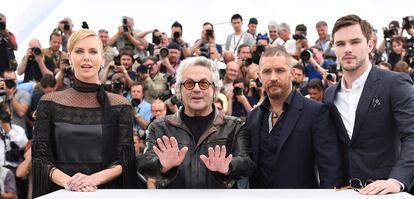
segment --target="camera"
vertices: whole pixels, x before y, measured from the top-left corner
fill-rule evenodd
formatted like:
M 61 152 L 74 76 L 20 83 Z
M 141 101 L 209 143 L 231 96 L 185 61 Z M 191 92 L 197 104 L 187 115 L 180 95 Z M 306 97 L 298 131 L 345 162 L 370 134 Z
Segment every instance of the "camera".
M 5 82 L 5 86 L 9 89 L 11 89 L 15 87 L 16 87 L 16 82 L 15 81 L 10 79 L 7 79 L 3 82 Z
M 253 63 L 253 59 L 251 58 L 244 58 L 243 60 L 242 58 L 242 63 L 244 66 L 248 66 L 252 64 Z
M 238 87 L 234 87 L 233 90 L 234 95 L 242 95 L 243 93 L 243 88 Z
M 62 63 L 65 64 L 70 65 L 69 60 L 67 59 L 62 59 Z
M 260 82 L 259 78 L 256 78 L 254 81 L 256 85 L 258 88 L 262 87 L 262 83 Z
M 64 77 L 73 77 L 74 76 L 74 72 L 72 67 L 71 66 L 67 66 L 69 67 L 66 67 L 64 73 Z
M 303 61 L 308 61 L 312 56 L 313 58 L 313 55 L 312 50 L 308 48 L 309 49 L 305 49 L 302 53 L 301 51 L 300 57 L 302 60 Z
M 177 96 L 173 96 L 170 101 L 172 101 L 170 102 L 174 105 L 177 105 L 178 107 L 181 106 L 181 103 Z
M 70 25 L 68 21 L 64 21 L 62 22 L 64 26 L 63 25 L 63 29 L 66 31 L 69 31 L 70 29 Z
M 331 81 L 335 81 L 336 79 L 336 75 L 333 73 L 328 73 L 326 77 L 327 80 Z
M 137 98 L 133 98 L 131 101 L 131 106 L 133 107 L 137 107 L 141 102 L 141 100 Z
M 219 69 L 219 77 L 222 81 L 224 78 L 226 73 L 226 69 Z
M 10 142 L 10 145 L 11 149 L 5 153 L 5 159 L 10 162 L 21 162 L 19 161 L 23 160 L 24 154 L 24 150 L 19 148 L 17 144 L 14 142 Z
M 200 47 L 199 51 L 200 49 L 200 55 L 198 56 L 202 56 L 205 57 L 209 59 L 210 57 L 210 53 L 208 48 L 206 47 Z
M 256 53 L 260 55 L 265 51 L 265 46 L 263 45 L 257 45 L 256 48 Z
M 406 53 L 405 57 L 408 58 L 414 57 L 414 39 L 407 39 L 405 42 L 405 49 Z
M 398 35 L 398 30 L 394 28 L 393 29 L 389 29 L 385 27 L 383 29 L 383 34 L 385 39 L 389 39 L 393 37 L 394 36 Z
M 213 37 L 214 31 L 213 29 L 207 29 L 206 32 L 206 37 L 209 38 L 213 38 L 214 36 Z
M 115 80 L 112 84 L 112 86 L 113 92 L 117 93 L 121 93 L 123 88 L 123 82 L 119 80 Z
M 159 54 L 162 58 L 168 57 L 169 53 L 169 49 L 164 47 L 160 49 Z
M 37 47 L 33 47 L 32 50 L 32 51 L 35 56 L 40 55 L 42 54 L 41 49 Z
M 137 73 L 145 74 L 148 73 L 148 72 L 150 68 L 150 66 L 148 65 L 142 65 L 137 68 Z
M 174 32 L 173 35 L 173 39 L 176 40 L 179 38 L 180 38 L 181 34 L 178 30 L 177 32 Z
M 121 65 L 121 61 L 120 60 L 121 58 L 119 54 L 117 57 L 116 55 L 113 59 L 114 63 L 114 65 L 120 66 L 118 65 Z
M 161 44 L 162 40 L 161 36 L 157 36 L 153 35 L 152 39 L 152 43 L 158 46 L 159 45 Z
M 80 26 L 84 29 L 89 29 L 89 26 L 86 21 L 83 21 L 82 24 L 82 26 Z
M 170 98 L 175 94 L 175 90 L 173 89 L 168 89 L 170 90 L 166 90 L 162 92 L 159 96 L 159 98 L 163 101 L 165 101 Z
M 403 18 L 403 25 L 404 23 L 403 29 L 408 30 L 413 26 L 414 26 L 414 16 L 407 16 Z
M 128 32 L 129 31 L 128 26 L 127 18 L 125 17 L 123 17 L 122 22 L 123 26 L 123 30 L 124 32 Z
M 306 35 L 304 34 L 295 34 L 291 37 L 295 40 L 301 40 L 306 39 Z
M 6 28 L 6 23 L 4 22 L 0 22 L 0 30 L 5 30 Z

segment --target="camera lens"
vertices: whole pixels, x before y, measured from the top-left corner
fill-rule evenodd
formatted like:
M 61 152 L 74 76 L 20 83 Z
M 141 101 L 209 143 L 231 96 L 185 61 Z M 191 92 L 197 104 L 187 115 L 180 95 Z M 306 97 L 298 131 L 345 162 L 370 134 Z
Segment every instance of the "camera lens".
M 300 54 L 300 58 L 304 61 L 308 61 L 313 55 L 312 51 L 310 50 L 312 49 L 306 49 Z
M 35 55 L 41 55 L 42 53 L 40 48 L 34 47 L 33 46 L 32 51 Z
M 169 54 L 169 50 L 168 49 L 164 47 L 165 48 L 161 48 L 159 53 L 161 57 L 167 57 Z
M 177 31 L 178 32 L 174 32 L 173 35 L 174 40 L 175 39 L 178 39 L 181 35 L 181 33 Z

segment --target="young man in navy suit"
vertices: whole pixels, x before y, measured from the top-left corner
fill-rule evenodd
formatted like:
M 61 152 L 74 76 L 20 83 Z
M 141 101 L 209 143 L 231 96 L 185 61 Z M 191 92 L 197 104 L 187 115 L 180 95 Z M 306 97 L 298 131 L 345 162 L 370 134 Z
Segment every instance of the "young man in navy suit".
M 293 73 L 296 69 L 292 67 L 291 57 L 283 47 L 268 47 L 260 58 L 259 77 L 267 94 L 266 100 L 257 107 L 253 109 L 247 119 L 247 127 L 251 137 L 252 157 L 256 164 L 255 174 L 250 178 L 250 188 L 332 188 L 342 186 L 343 174 L 339 154 L 338 141 L 334 125 L 329 116 L 329 110 L 326 105 L 304 97 L 292 88 Z
M 340 82 L 332 86 L 325 91 L 324 102 L 328 104 L 334 116 L 340 144 L 341 156 L 343 160 L 347 179 L 358 178 L 362 183 L 374 181 L 361 190 L 361 194 L 381 194 L 394 193 L 410 189 L 414 178 L 414 92 L 411 80 L 408 75 L 378 69 L 377 66 L 371 64 L 369 60 L 369 54 L 374 47 L 374 43 L 371 39 L 372 27 L 368 22 L 355 15 L 348 15 L 337 20 L 333 28 L 332 37 L 336 55 L 344 73 Z

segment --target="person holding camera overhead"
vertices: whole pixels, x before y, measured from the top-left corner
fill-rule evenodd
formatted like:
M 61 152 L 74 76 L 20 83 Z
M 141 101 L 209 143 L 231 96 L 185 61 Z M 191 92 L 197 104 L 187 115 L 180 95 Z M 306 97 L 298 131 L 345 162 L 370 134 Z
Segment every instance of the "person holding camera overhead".
M 196 41 L 194 45 L 190 48 L 190 54 L 194 54 L 198 49 L 203 48 L 207 48 L 211 46 L 215 46 L 216 47 L 219 54 L 221 55 L 222 53 L 222 46 L 218 44 L 216 44 L 215 39 L 215 35 L 213 26 L 214 25 L 209 22 L 205 22 L 203 25 L 203 29 L 201 33 L 201 38 Z
M 122 25 L 118 27 L 118 29 L 117 33 L 110 38 L 108 42 L 109 47 L 110 46 L 116 46 L 118 50 L 122 49 L 128 46 L 129 47 L 133 49 L 133 54 L 135 54 L 140 50 L 146 49 L 148 45 L 148 43 L 145 38 L 144 38 L 147 33 L 148 32 L 142 32 L 138 30 L 134 29 L 134 20 L 133 18 L 128 16 L 124 16 L 122 19 Z
M 35 38 L 34 38 L 29 41 L 28 48 L 25 55 L 22 60 L 18 66 L 16 71 L 18 75 L 23 75 L 24 73 L 24 78 L 23 82 L 27 82 L 31 81 L 40 82 L 41 79 L 43 75 L 49 74 L 53 75 L 53 73 L 55 69 L 55 67 L 53 63 L 50 59 L 45 60 L 42 54 L 41 49 L 41 45 L 39 40 Z
M 106 92 L 104 86 L 99 82 L 98 73 L 103 61 L 103 44 L 95 32 L 86 29 L 82 29 L 73 33 L 68 42 L 69 59 L 73 66 L 75 78 L 73 87 L 62 91 L 49 93 L 44 95 L 38 105 L 34 130 L 34 135 L 32 148 L 33 168 L 33 196 L 37 197 L 62 188 L 73 191 L 89 192 L 101 188 L 135 188 L 138 181 L 134 167 L 134 150 L 132 128 L 132 111 L 129 101 L 120 95 Z

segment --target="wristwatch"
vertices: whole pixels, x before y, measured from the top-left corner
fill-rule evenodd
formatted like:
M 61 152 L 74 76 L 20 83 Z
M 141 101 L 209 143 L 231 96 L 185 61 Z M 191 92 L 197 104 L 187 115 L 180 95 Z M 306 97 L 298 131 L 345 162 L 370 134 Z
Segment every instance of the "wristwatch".
M 129 72 L 127 70 L 123 70 L 123 73 L 126 74 Z

